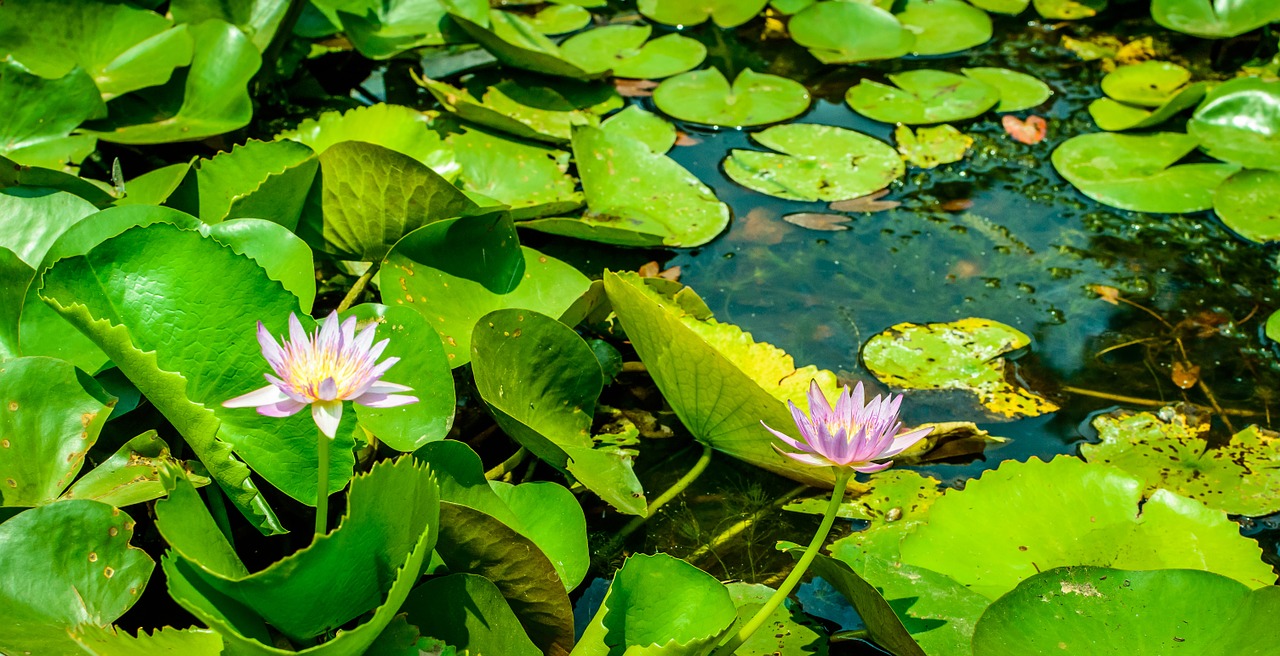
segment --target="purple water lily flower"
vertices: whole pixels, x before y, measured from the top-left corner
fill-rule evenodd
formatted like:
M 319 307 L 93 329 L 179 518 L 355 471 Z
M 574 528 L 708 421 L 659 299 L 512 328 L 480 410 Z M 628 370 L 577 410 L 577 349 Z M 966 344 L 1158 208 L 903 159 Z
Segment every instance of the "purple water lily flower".
M 289 319 L 289 339 L 281 346 L 260 321 L 257 326 L 257 336 L 263 355 L 277 375 L 265 374 L 268 386 L 226 401 L 222 405 L 229 408 L 256 407 L 260 414 L 272 417 L 288 417 L 310 405 L 313 418 L 322 433 L 330 438 L 334 437 L 342 415 L 343 402 L 348 400 L 377 409 L 416 403 L 419 398 L 396 393 L 413 391 L 411 387 L 379 380 L 400 359 L 395 356 L 376 362 L 390 341 L 386 339 L 374 344 L 375 326 L 371 325 L 356 335 L 356 318 L 351 317 L 340 323 L 336 311 L 326 318 L 314 336 L 307 333 L 292 312 Z
M 816 382 L 812 381 L 808 395 L 810 416 L 806 416 L 793 402 L 788 403 L 802 439 L 796 440 L 766 425 L 767 429 L 788 445 L 801 451 L 793 454 L 774 447 L 784 455 L 806 464 L 852 468 L 857 472 L 870 473 L 888 468 L 893 462 L 873 463 L 897 455 L 925 437 L 933 428 L 927 427 L 899 434 L 902 424 L 897 418 L 903 395 L 877 396 L 865 405 L 863 384 L 859 381 L 852 393 L 845 385 L 833 410 Z

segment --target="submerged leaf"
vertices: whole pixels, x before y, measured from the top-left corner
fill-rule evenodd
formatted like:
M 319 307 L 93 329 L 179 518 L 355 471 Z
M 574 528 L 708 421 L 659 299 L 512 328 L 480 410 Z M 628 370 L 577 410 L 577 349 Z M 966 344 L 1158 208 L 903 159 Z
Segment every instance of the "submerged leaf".
M 821 231 L 844 231 L 849 229 L 847 222 L 849 217 L 838 214 L 814 213 L 795 213 L 784 215 L 782 220 L 810 230 Z

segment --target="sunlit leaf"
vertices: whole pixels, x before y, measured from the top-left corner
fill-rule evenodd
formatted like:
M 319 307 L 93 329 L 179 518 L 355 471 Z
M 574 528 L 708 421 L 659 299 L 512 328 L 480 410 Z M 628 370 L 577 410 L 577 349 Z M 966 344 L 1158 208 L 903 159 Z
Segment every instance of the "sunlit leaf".
M 1152 18 L 1160 25 L 1172 30 L 1205 38 L 1227 38 L 1237 36 L 1280 20 L 1280 6 L 1268 0 L 1152 0 L 1150 8 Z
M 756 191 L 784 199 L 808 201 L 836 201 L 859 197 L 880 189 L 902 176 L 904 169 L 902 161 L 892 147 L 877 139 L 853 130 L 826 125 L 792 123 L 771 128 L 751 134 L 753 141 L 779 152 L 775 153 L 734 149 L 723 164 L 726 175 L 736 182 Z
M 1215 213 L 1233 231 L 1248 240 L 1261 243 L 1280 240 L 1280 171 L 1262 170 L 1243 170 L 1229 177 L 1214 190 L 1213 201 Z
M 726 127 L 742 127 L 779 122 L 796 116 L 808 109 L 810 102 L 809 92 L 799 83 L 783 77 L 755 72 L 750 69 L 742 70 L 731 86 L 719 69 L 711 68 L 682 74 L 663 81 L 654 92 L 653 101 L 663 113 L 680 120 Z
M 847 91 L 845 101 L 857 112 L 872 119 L 888 123 L 923 124 L 957 121 L 975 117 L 994 107 L 1000 100 L 1000 91 L 976 79 L 942 71 L 921 69 L 886 76 L 897 86 L 893 87 L 865 79 Z
M 422 163 L 446 179 L 452 180 L 457 177 L 459 169 L 453 150 L 444 143 L 441 135 L 432 128 L 430 114 L 399 105 L 377 104 L 353 108 L 344 112 L 325 112 L 315 119 L 305 119 L 295 129 L 278 134 L 275 138 L 297 141 L 309 146 L 317 154 L 322 154 L 332 146 L 345 141 L 359 141 L 378 145 L 403 154 Z
M 1187 124 L 1187 132 L 1197 140 L 1201 148 L 1212 157 L 1251 168 L 1280 170 L 1280 81 L 1266 81 L 1256 77 L 1243 77 L 1227 81 L 1213 88 L 1205 97 Z
M 707 48 L 696 40 L 676 34 L 670 34 L 648 41 L 652 28 L 646 25 L 609 25 L 584 32 L 565 41 L 560 47 L 563 56 L 586 70 L 595 71 L 611 70 L 614 76 L 626 78 L 658 79 L 685 72 L 699 65 L 706 58 Z
M 796 43 L 806 47 L 815 58 L 826 64 L 835 64 L 895 58 L 911 53 L 917 43 L 915 34 L 906 28 L 888 10 L 869 3 L 853 2 L 816 2 L 790 18 L 788 28 Z
M 72 131 L 87 119 L 101 116 L 105 111 L 99 92 L 91 77 L 77 66 L 56 79 L 47 79 L 31 73 L 17 61 L 0 61 L 0 104 L 9 108 L 0 127 L 0 154 L 20 164 L 58 169 L 73 167 L 92 152 L 96 144 L 96 138 L 88 135 L 71 135 Z

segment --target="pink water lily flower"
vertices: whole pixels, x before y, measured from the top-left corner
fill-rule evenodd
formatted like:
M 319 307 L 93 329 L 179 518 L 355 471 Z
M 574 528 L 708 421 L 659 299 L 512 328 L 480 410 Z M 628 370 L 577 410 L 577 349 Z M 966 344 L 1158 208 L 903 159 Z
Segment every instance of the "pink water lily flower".
M 869 473 L 888 468 L 893 462 L 872 462 L 896 456 L 926 436 L 933 428 L 927 427 L 899 434 L 902 424 L 897 418 L 903 395 L 877 396 L 865 405 L 863 384 L 859 381 L 852 393 L 845 385 L 833 410 L 816 382 L 812 381 L 808 395 L 810 412 L 808 417 L 792 402 L 787 401 L 802 439 L 796 440 L 766 425 L 764 426 L 786 444 L 800 451 L 796 454 L 775 448 L 784 455 L 806 464 L 850 468 L 858 472 Z
M 390 341 L 386 339 L 374 344 L 375 326 L 371 325 L 356 335 L 356 318 L 351 317 L 340 323 L 335 311 L 326 318 L 314 336 L 307 333 L 292 312 L 289 319 L 289 339 L 281 346 L 260 321 L 257 326 L 257 336 L 263 355 L 276 374 L 263 374 L 270 385 L 224 402 L 222 406 L 230 408 L 256 407 L 260 414 L 272 417 L 289 417 L 310 405 L 313 418 L 322 433 L 330 438 L 334 437 L 342 416 L 343 402 L 348 400 L 377 409 L 416 403 L 419 398 L 396 393 L 413 391 L 411 387 L 379 380 L 400 359 L 395 356 L 376 362 Z

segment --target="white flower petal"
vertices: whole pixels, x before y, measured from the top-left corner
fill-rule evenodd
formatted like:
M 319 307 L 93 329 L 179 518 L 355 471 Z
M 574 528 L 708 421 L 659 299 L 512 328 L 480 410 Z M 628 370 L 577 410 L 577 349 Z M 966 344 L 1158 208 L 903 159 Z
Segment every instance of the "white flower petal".
M 292 399 L 275 385 L 270 385 L 223 402 L 223 407 L 234 408 L 257 407 L 275 404 Z
M 313 419 L 322 433 L 331 439 L 336 436 L 336 431 L 340 423 L 344 405 L 339 401 L 331 401 L 329 402 L 318 402 L 311 404 Z

